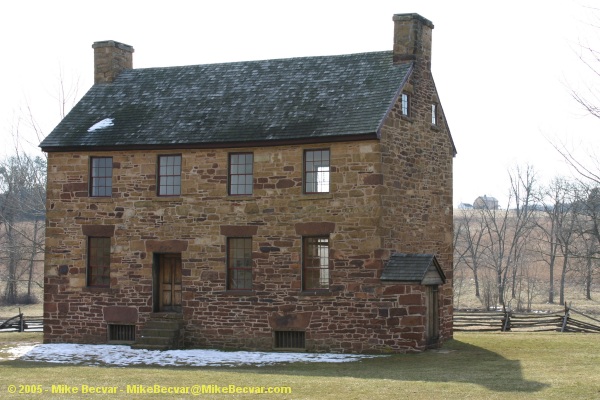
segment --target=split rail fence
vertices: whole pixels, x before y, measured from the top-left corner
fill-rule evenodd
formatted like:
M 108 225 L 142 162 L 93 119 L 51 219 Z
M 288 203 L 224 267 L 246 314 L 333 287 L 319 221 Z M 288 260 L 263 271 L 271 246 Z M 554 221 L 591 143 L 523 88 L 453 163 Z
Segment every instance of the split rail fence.
M 538 332 L 547 331 L 570 332 L 600 333 L 600 320 L 566 306 L 564 312 L 534 313 L 529 313 L 509 311 L 455 311 L 453 320 L 454 331 L 476 331 L 481 332 L 490 331 L 519 331 Z M 0 322 L 0 332 L 43 332 L 43 317 L 25 317 L 22 312 L 15 316 Z
M 23 313 L 19 313 L 19 314 L 4 321 L 0 321 L 0 332 L 43 332 L 43 317 L 25 317 Z
M 453 324 L 454 331 L 477 331 L 481 332 L 490 331 L 505 331 L 538 332 L 547 331 L 570 332 L 600 333 L 600 320 L 592 317 L 569 307 L 565 307 L 564 312 L 534 313 L 529 313 L 509 311 L 454 311 Z

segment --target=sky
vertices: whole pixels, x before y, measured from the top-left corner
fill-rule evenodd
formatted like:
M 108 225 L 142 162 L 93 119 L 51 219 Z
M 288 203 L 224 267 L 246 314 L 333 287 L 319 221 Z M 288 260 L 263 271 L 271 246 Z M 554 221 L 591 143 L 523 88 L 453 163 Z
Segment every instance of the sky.
M 101 2 L 24 0 L 0 5 L 0 48 L 2 52 L 0 67 L 0 157 L 12 154 L 17 146 L 24 151 L 41 154 L 36 145 L 61 119 L 61 87 L 66 94 L 65 109 L 69 109 L 93 84 L 93 41 L 114 40 L 134 46 L 134 68 L 199 64 L 391 50 L 393 35 L 392 14 L 417 12 L 434 23 L 432 69 L 442 106 L 458 152 L 454 162 L 454 207 L 462 202 L 472 203 L 476 197 L 484 195 L 496 197 L 502 206 L 508 202 L 509 172 L 532 166 L 542 184 L 557 176 L 569 176 L 572 172 L 555 148 L 564 146 L 591 167 L 600 141 L 600 121 L 586 114 L 571 96 L 573 91 L 587 95 L 600 81 L 581 59 L 587 57 L 586 47 L 600 50 L 600 13 L 591 0 L 507 0 L 500 2 L 469 0 L 369 0 L 305 0 L 301 1 L 245 0 L 197 1 L 185 0 L 157 1 L 105 0 Z M 31 129 L 30 114 L 40 128 L 36 132 Z
M 24 361 L 45 362 L 76 365 L 117 366 L 155 365 L 160 366 L 224 366 L 229 367 L 246 365 L 263 366 L 281 363 L 302 362 L 315 362 L 338 363 L 359 361 L 363 359 L 383 356 L 364 355 L 352 354 L 267 352 L 205 350 L 199 349 L 173 350 L 166 351 L 135 349 L 122 345 L 48 344 L 39 345 L 22 345 L 9 349 L 10 359 L 18 359 Z

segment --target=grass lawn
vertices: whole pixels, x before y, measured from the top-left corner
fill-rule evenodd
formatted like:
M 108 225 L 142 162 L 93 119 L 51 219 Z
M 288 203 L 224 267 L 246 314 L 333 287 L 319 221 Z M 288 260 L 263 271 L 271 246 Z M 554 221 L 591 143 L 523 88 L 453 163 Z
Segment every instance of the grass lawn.
M 195 385 L 291 387 L 292 394 L 263 395 L 259 398 L 296 399 L 429 399 L 548 398 L 587 399 L 600 398 L 600 335 L 591 334 L 539 333 L 457 333 L 454 340 L 447 343 L 441 351 L 433 351 L 417 354 L 397 355 L 342 364 L 302 363 L 263 367 L 182 368 L 160 367 L 133 368 L 67 366 L 60 364 L 26 362 L 15 360 L 0 360 L 0 398 L 24 398 L 74 399 L 84 397 L 80 394 L 51 394 L 51 385 L 117 387 L 117 393 L 109 395 L 91 395 L 85 397 L 124 398 L 193 398 L 189 396 L 142 394 L 126 394 L 127 385 L 191 386 Z M 6 348 L 25 341 L 33 342 L 41 340 L 41 334 L 15 334 L 0 334 L 0 359 L 7 357 Z M 26 391 L 26 385 L 40 385 L 45 392 L 39 395 L 7 393 L 9 384 Z M 203 394 L 200 398 L 256 398 L 251 394 Z

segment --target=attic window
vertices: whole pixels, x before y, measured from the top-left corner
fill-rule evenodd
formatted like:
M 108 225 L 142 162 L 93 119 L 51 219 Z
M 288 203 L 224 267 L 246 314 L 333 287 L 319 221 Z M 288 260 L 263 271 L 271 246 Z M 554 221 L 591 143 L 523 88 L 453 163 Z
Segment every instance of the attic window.
M 401 114 L 404 116 L 409 116 L 410 110 L 410 98 L 408 93 L 402 93 L 401 96 Z
M 432 119 L 431 122 L 432 125 L 437 125 L 438 122 L 437 109 L 438 108 L 436 103 L 432 103 L 431 112 Z
M 112 126 L 115 124 L 113 123 L 114 119 L 112 118 L 106 118 L 91 126 L 87 131 L 88 132 L 93 132 L 107 128 Z

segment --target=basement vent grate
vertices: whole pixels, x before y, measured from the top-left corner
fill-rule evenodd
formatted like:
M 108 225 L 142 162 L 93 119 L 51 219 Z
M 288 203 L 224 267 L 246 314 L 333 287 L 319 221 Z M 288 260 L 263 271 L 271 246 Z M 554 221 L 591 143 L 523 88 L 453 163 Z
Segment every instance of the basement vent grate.
M 305 332 L 301 331 L 275 331 L 275 348 L 282 349 L 305 349 Z
M 121 325 L 111 324 L 107 327 L 109 327 L 109 341 L 128 342 L 135 342 L 135 325 Z

